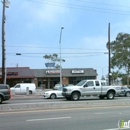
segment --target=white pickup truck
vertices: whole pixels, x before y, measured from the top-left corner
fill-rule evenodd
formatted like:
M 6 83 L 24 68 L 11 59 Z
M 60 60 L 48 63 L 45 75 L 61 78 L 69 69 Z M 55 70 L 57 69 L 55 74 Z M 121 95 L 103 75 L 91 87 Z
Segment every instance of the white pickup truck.
M 121 86 L 107 86 L 106 83 L 101 80 L 83 80 L 81 81 L 77 84 L 78 85 L 72 86 L 64 87 L 62 93 L 63 96 L 68 100 L 72 100 L 74 101 L 79 100 L 80 97 L 85 96 L 99 96 L 100 99 L 105 99 L 103 98 L 107 97 L 107 99 L 114 99 L 115 95 L 119 95 L 121 92 Z

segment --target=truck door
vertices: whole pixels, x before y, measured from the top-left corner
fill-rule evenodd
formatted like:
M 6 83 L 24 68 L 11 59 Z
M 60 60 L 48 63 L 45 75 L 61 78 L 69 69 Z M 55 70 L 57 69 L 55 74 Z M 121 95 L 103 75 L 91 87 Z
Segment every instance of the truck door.
M 95 89 L 94 90 L 96 95 L 100 95 L 101 93 L 101 86 L 99 81 L 97 81 L 99 80 L 95 81 Z
M 87 81 L 87 83 L 82 87 L 84 88 L 82 92 L 83 92 L 83 95 L 90 96 L 90 95 L 94 95 L 95 91 L 94 81 Z
M 15 89 L 15 93 L 18 94 L 20 94 L 21 90 L 21 89 L 20 85 L 16 85 L 14 89 Z

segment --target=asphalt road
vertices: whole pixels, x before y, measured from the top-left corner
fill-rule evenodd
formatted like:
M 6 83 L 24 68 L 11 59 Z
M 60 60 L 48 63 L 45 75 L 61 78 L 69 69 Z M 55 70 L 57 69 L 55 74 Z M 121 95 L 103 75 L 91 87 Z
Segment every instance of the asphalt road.
M 67 109 L 43 110 L 23 111 L 13 112 L 1 112 L 0 115 L 0 130 L 119 130 L 118 127 L 118 121 L 124 119 L 126 123 L 130 118 L 129 114 L 130 112 L 130 107 L 126 107 L 124 106 L 122 107 L 107 107 L 101 108 L 103 107 L 87 108 L 81 108 L 77 109 L 71 108 Z

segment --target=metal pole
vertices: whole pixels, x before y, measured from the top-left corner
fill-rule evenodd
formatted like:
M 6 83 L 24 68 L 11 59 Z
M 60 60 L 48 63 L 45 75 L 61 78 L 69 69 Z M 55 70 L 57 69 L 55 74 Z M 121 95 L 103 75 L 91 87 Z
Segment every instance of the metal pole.
M 61 58 L 61 39 L 62 33 L 62 29 L 64 29 L 64 27 L 61 27 L 60 36 L 59 45 L 60 57 L 60 83 L 62 86 L 62 71 Z
M 2 19 L 2 84 L 4 84 L 5 76 L 5 0 L 3 0 L 2 4 L 3 2 L 3 6 Z
M 108 60 L 109 58 L 109 74 L 108 72 L 109 78 L 109 85 L 111 85 L 111 65 L 110 61 L 111 57 L 110 53 L 111 53 L 110 40 L 110 22 L 108 25 L 108 41 L 109 51 L 109 55 Z

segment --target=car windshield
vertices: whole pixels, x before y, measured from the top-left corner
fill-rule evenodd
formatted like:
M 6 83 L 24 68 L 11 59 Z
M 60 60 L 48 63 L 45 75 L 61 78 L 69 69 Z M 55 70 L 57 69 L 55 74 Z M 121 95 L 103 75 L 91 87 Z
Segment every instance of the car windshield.
M 86 81 L 87 80 L 84 80 L 80 81 L 80 82 L 75 85 L 77 86 L 82 86 Z
M 54 87 L 53 90 L 62 90 L 64 88 L 60 87 Z

